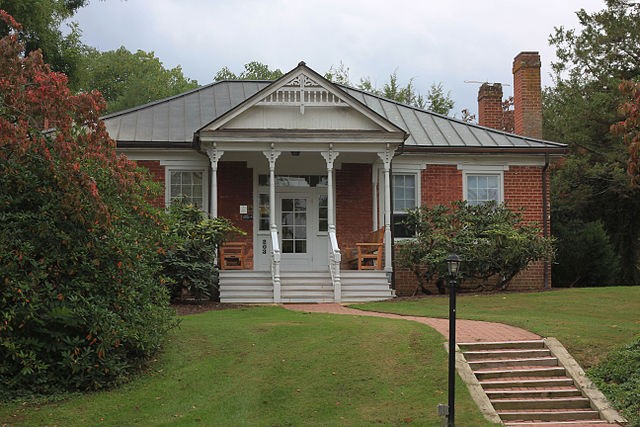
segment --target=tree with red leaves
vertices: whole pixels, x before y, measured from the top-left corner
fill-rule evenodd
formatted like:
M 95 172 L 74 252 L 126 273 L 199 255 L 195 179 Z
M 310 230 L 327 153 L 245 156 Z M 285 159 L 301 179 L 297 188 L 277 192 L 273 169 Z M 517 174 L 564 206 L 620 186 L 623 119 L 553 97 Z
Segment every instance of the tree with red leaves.
M 11 30 L 0 41 L 0 399 L 28 393 L 48 393 L 53 391 L 98 389 L 119 382 L 147 360 L 159 348 L 166 333 L 173 323 L 166 290 L 158 280 L 162 216 L 148 201 L 156 191 L 144 172 L 123 156 L 118 155 L 99 115 L 105 104 L 98 92 L 73 95 L 67 86 L 67 76 L 52 71 L 43 61 L 40 51 L 27 53 L 17 37 L 21 26 L 4 11 L 0 11 L 0 19 Z
M 627 101 L 623 102 L 619 108 L 619 113 L 626 119 L 610 126 L 612 133 L 622 137 L 627 146 L 629 157 L 627 170 L 632 180 L 632 184 L 636 187 L 640 185 L 640 83 L 628 80 L 624 80 L 619 84 L 619 89 L 623 96 L 627 97 Z

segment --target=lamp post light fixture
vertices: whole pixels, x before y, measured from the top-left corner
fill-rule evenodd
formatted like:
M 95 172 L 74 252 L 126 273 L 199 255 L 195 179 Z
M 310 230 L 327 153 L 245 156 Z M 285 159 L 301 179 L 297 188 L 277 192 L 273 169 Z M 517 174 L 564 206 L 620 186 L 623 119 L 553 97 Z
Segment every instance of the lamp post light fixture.
M 461 260 L 459 256 L 452 253 L 446 259 L 449 276 L 449 291 L 450 295 L 449 312 L 449 355 L 448 378 L 448 397 L 447 426 L 452 427 L 455 425 L 455 382 L 456 326 L 456 303 L 457 281 Z

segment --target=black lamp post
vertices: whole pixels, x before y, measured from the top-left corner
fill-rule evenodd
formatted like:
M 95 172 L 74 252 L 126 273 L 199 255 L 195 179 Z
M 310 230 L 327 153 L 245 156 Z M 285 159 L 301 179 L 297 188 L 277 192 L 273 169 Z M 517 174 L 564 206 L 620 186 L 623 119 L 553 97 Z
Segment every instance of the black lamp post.
M 449 356 L 448 379 L 448 426 L 453 427 L 455 424 L 455 358 L 456 338 L 456 294 L 457 280 L 461 259 L 455 254 L 450 254 L 446 259 L 449 276 L 450 284 L 449 290 L 450 294 L 449 315 Z

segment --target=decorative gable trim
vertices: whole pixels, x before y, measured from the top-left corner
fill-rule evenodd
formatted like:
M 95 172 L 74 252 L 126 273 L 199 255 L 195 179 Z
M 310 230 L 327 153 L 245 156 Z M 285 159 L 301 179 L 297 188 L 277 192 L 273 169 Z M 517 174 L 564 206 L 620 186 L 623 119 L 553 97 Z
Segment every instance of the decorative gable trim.
M 305 108 L 318 107 L 350 107 L 380 127 L 383 132 L 395 135 L 399 142 L 404 141 L 408 136 L 405 130 L 397 126 L 330 82 L 307 66 L 301 61 L 297 67 L 270 85 L 208 124 L 199 129 L 195 134 L 223 131 L 225 125 L 255 105 L 272 106 L 296 106 L 300 108 L 301 115 L 305 113 Z

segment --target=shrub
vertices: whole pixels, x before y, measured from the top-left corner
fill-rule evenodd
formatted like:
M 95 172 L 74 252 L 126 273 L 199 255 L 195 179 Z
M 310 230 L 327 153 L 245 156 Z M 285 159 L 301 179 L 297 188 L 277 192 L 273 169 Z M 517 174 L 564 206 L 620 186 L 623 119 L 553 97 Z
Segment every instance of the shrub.
M 552 239 L 542 237 L 538 229 L 523 223 L 521 214 L 512 211 L 502 205 L 487 203 L 475 206 L 470 205 L 465 202 L 456 202 L 450 208 L 441 205 L 432 207 L 422 206 L 408 213 L 407 226 L 416 232 L 414 238 L 401 243 L 399 255 L 400 263 L 412 270 L 418 281 L 418 290 L 429 293 L 427 284 L 435 279 L 439 292 L 444 293 L 444 279 L 446 275 L 446 256 L 452 252 L 457 253 L 463 261 L 461 265 L 461 290 L 503 290 L 507 288 L 511 280 L 530 263 L 539 260 L 551 260 L 554 252 Z
M 168 226 L 165 236 L 165 250 L 162 262 L 164 278 L 170 290 L 171 296 L 174 300 L 188 294 L 198 300 L 204 298 L 219 300 L 218 269 L 215 264 L 216 250 L 227 238 L 232 233 L 244 234 L 243 231 L 233 226 L 229 220 L 220 217 L 214 218 L 206 218 L 203 212 L 196 207 L 183 201 L 174 201 L 168 209 Z
M 589 371 L 589 375 L 601 390 L 623 414 L 628 420 L 630 426 L 640 427 L 640 337 L 633 342 L 614 352 L 605 360 Z
M 557 262 L 553 267 L 553 275 L 554 285 L 563 287 L 584 286 L 604 286 L 614 284 L 619 280 L 619 259 L 601 222 L 597 221 L 585 223 L 579 220 L 574 220 L 567 223 L 555 222 L 553 228 L 557 241 L 558 253 Z
M 27 394 L 100 389 L 125 380 L 160 348 L 167 331 L 175 325 L 166 290 L 157 279 L 160 269 L 158 250 L 162 223 L 159 214 L 147 201 L 154 193 L 154 188 L 135 164 L 115 154 L 115 147 L 98 116 L 104 104 L 99 94 L 72 95 L 67 87 L 65 75 L 50 72 L 38 51 L 25 56 L 14 31 L 0 40 L 0 215 L 0 398 Z M 0 18 L 15 29 L 20 28 L 9 16 L 0 11 Z

